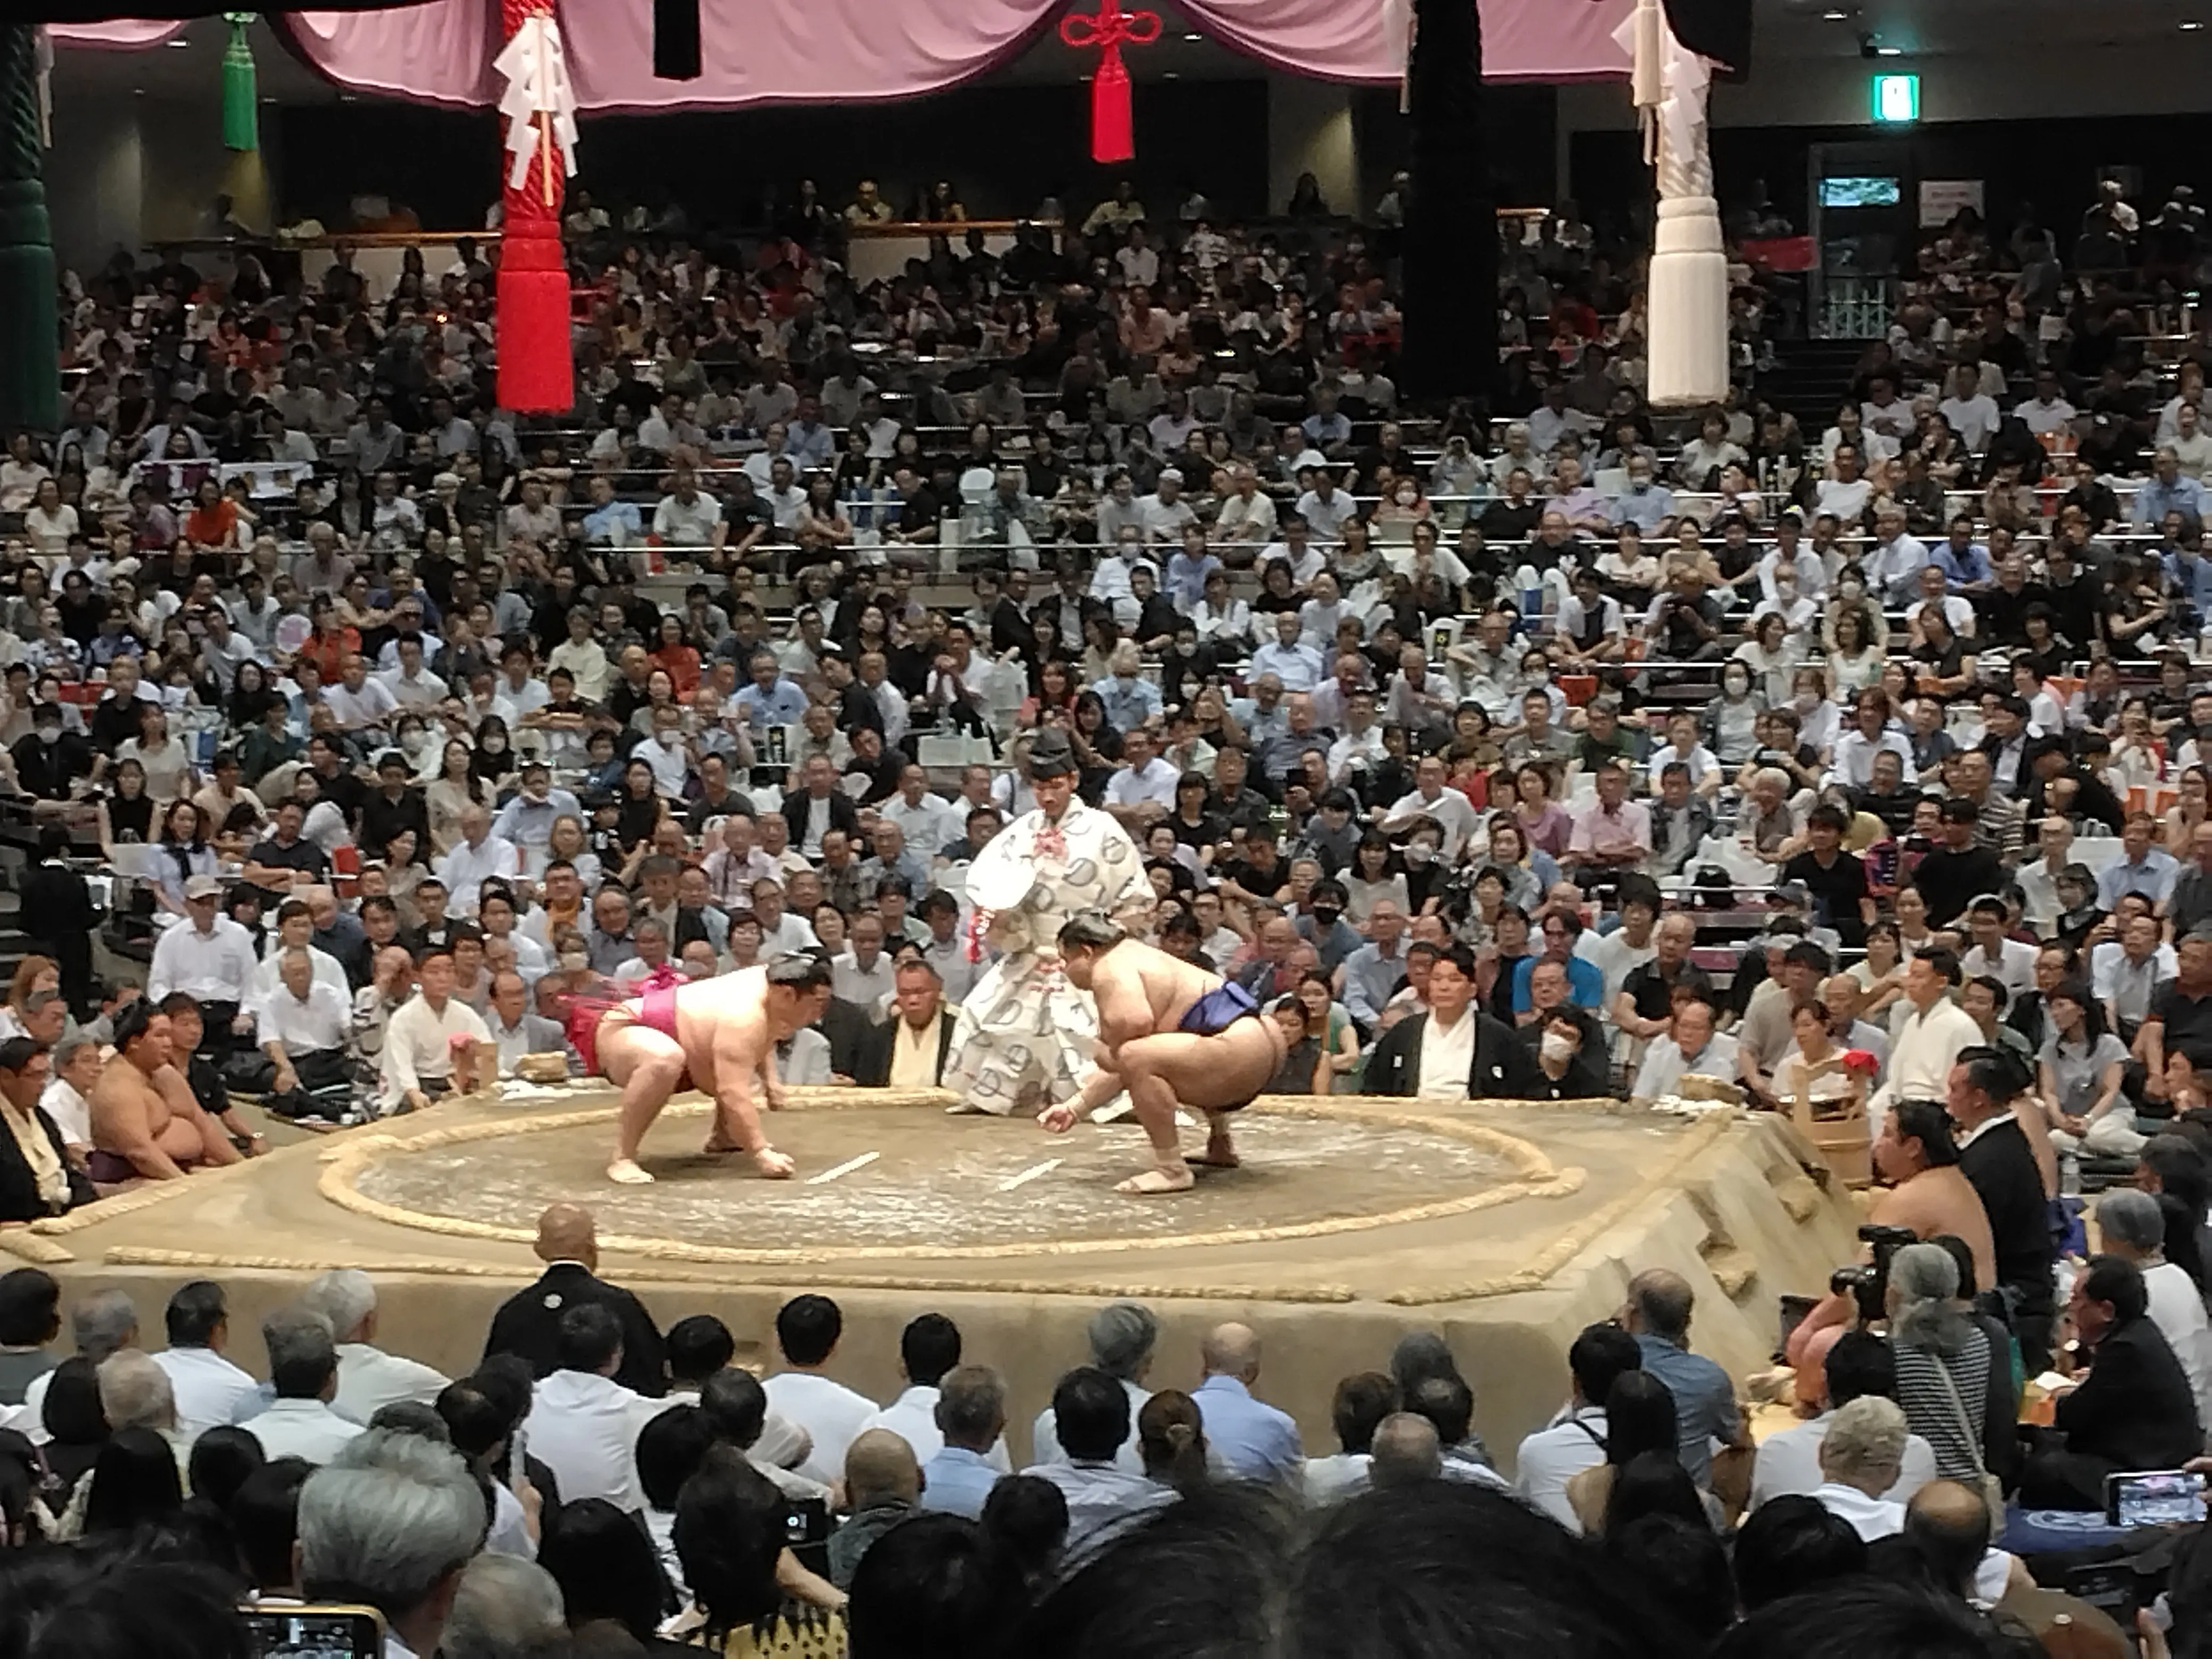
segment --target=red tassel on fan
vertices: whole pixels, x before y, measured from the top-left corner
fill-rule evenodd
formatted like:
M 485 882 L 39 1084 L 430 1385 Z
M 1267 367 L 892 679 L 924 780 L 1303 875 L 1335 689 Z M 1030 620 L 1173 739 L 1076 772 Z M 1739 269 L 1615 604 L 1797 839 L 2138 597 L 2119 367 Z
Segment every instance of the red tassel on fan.
M 1075 14 L 1061 20 L 1060 31 L 1064 42 L 1079 50 L 1098 50 L 1100 57 L 1092 87 L 1091 152 L 1095 161 L 1103 164 L 1127 161 L 1134 156 L 1130 80 L 1120 54 L 1122 45 L 1149 45 L 1159 40 L 1162 21 L 1155 12 L 1122 12 L 1115 0 L 1103 0 L 1097 16 Z

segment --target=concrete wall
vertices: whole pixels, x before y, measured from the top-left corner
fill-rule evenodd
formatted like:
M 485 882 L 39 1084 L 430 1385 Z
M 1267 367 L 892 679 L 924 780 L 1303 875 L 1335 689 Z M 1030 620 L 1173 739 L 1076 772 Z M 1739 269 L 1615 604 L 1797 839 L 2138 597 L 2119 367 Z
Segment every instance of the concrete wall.
M 119 246 L 135 252 L 147 240 L 200 234 L 211 199 L 220 192 L 233 196 L 236 217 L 256 230 L 270 228 L 270 184 L 276 128 L 273 109 L 264 108 L 261 151 L 230 152 L 222 143 L 218 90 L 210 87 L 204 99 L 73 96 L 58 99 L 54 115 L 54 145 L 46 155 L 46 179 L 58 254 L 65 266 L 82 271 L 100 266 Z
M 1285 208 L 1299 175 L 1310 172 L 1316 175 L 1323 198 L 1333 210 L 1354 212 L 1363 202 L 1351 88 L 1337 84 L 1278 76 L 1267 81 L 1268 211 L 1279 214 Z

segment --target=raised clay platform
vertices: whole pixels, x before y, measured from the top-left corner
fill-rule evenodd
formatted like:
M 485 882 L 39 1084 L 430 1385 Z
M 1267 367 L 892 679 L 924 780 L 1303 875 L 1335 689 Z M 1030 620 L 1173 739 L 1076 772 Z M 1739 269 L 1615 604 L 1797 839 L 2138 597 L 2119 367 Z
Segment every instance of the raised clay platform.
M 599 1217 L 603 1275 L 635 1289 L 662 1322 L 706 1310 L 730 1324 L 746 1364 L 771 1365 L 775 1310 L 803 1288 L 834 1293 L 848 1315 L 836 1373 L 881 1399 L 897 1391 L 896 1334 L 911 1315 L 934 1307 L 961 1323 L 969 1356 L 1008 1376 L 1016 1454 L 1058 1375 L 1085 1357 L 1084 1326 L 1101 1301 L 1126 1295 L 1148 1302 L 1164 1324 L 1153 1386 L 1194 1387 L 1200 1334 L 1227 1317 L 1249 1321 L 1264 1336 L 1261 1395 L 1297 1415 L 1312 1452 L 1333 1451 L 1328 1400 L 1343 1374 L 1379 1367 L 1405 1331 L 1437 1328 L 1450 1340 L 1476 1392 L 1478 1427 L 1503 1461 L 1565 1398 L 1566 1348 L 1582 1326 L 1615 1313 L 1633 1272 L 1672 1266 L 1696 1287 L 1693 1344 L 1740 1376 L 1765 1366 L 1776 1340 L 1778 1296 L 1821 1290 L 1833 1265 L 1856 1257 L 1856 1208 L 1808 1177 L 1819 1158 L 1784 1120 L 1722 1110 L 1691 1121 L 1604 1103 L 1435 1104 L 1368 1097 L 1263 1097 L 1237 1120 L 1243 1170 L 1202 1173 L 1195 1193 L 1154 1200 L 1115 1196 L 1109 1182 L 1142 1166 L 1143 1139 L 1133 1126 L 1089 1126 L 1054 1139 L 1024 1119 L 945 1115 L 945 1094 L 799 1089 L 773 1133 L 801 1166 L 797 1182 L 763 1182 L 742 1163 L 697 1157 L 708 1109 L 695 1097 L 671 1106 L 644 1148 L 656 1185 L 622 1189 L 604 1181 L 614 1096 L 598 1084 L 469 1100 L 278 1151 L 247 1164 L 125 1194 L 79 1215 L 0 1234 L 0 1249 L 49 1266 L 72 1296 L 112 1285 L 132 1293 L 151 1343 L 167 1295 L 187 1278 L 217 1277 L 231 1289 L 234 1346 L 242 1364 L 260 1364 L 259 1318 L 327 1267 L 362 1267 L 380 1284 L 380 1342 L 459 1375 L 471 1365 L 495 1307 L 539 1269 L 529 1247 L 537 1212 L 555 1199 L 586 1202 Z

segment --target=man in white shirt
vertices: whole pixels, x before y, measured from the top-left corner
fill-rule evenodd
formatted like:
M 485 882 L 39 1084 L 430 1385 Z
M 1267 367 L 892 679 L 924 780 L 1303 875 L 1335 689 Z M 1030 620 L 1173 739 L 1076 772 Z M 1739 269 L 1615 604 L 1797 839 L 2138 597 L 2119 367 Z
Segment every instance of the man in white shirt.
M 1833 1413 L 1817 1449 L 1822 1482 L 1811 1494 L 1821 1505 L 1849 1523 L 1865 1542 L 1894 1535 L 1904 1528 L 1905 1504 L 1883 1496 L 1899 1481 L 1908 1430 L 1904 1411 L 1894 1401 L 1867 1395 Z
M 1184 480 L 1180 471 L 1173 466 L 1164 468 L 1157 476 L 1155 493 L 1137 500 L 1136 505 L 1146 540 L 1155 544 L 1179 545 L 1183 528 L 1197 520 L 1189 502 L 1180 496 Z M 1180 394 L 1170 394 L 1170 407 Z
M 1213 532 L 1218 541 L 1264 544 L 1273 540 L 1278 522 L 1273 499 L 1258 489 L 1258 473 L 1249 463 L 1238 462 L 1232 471 L 1232 494 L 1221 502 Z
M 884 949 L 884 933 L 881 917 L 872 911 L 854 915 L 848 933 L 849 949 L 831 959 L 832 994 L 859 1007 L 872 1023 L 895 988 L 894 963 Z
M 1960 959 L 1961 973 L 1968 978 L 1994 976 L 2004 985 L 2009 997 L 2015 997 L 2034 989 L 2034 970 L 2038 951 L 2036 945 L 2006 937 L 2006 911 L 2002 901 L 1993 894 L 1978 896 L 1969 907 L 1967 920 L 1973 943 Z
M 1141 1475 L 1144 1468 L 1136 1437 L 1136 1417 L 1152 1394 L 1141 1385 L 1152 1367 L 1158 1335 L 1158 1321 L 1149 1310 L 1136 1302 L 1113 1302 L 1093 1316 L 1085 1332 L 1091 1352 L 1090 1364 L 1120 1382 L 1129 1407 L 1129 1425 L 1123 1443 L 1111 1461 L 1124 1472 Z M 1054 1409 L 1048 1404 L 1033 1423 L 1031 1472 L 1042 1466 L 1069 1461 L 1060 1441 Z
M 1424 756 L 1416 767 L 1416 788 L 1394 803 L 1382 816 L 1379 827 L 1385 835 L 1402 834 L 1418 818 L 1426 817 L 1438 823 L 1443 834 L 1440 854 L 1447 864 L 1455 862 L 1468 840 L 1480 826 L 1480 817 L 1465 793 L 1445 787 L 1446 767 L 1439 755 Z
M 2071 861 L 2075 834 L 2071 822 L 2061 815 L 2041 819 L 2035 828 L 2039 857 L 2018 866 L 2015 878 L 2022 896 L 2022 920 L 2041 937 L 2050 938 L 2063 907 L 2055 890 L 2057 873 Z
M 1337 1384 L 1331 1406 L 1331 1424 L 1340 1449 L 1336 1453 L 1305 1459 L 1302 1480 L 1303 1495 L 1309 1508 L 1317 1509 L 1346 1500 L 1370 1489 L 1373 1441 L 1377 1428 L 1396 1408 L 1400 1397 L 1395 1379 L 1377 1371 L 1349 1374 Z
M 51 1079 L 38 1103 L 62 1135 L 65 1149 L 81 1155 L 92 1146 L 88 1095 L 100 1072 L 100 1042 L 88 1035 L 64 1036 L 53 1047 Z
M 1759 1442 L 1747 1504 L 1752 1510 L 1778 1497 L 1815 1494 L 1825 1481 L 1820 1459 L 1820 1447 L 1839 1410 L 1863 1397 L 1893 1399 L 1897 1387 L 1894 1359 L 1886 1341 L 1866 1332 L 1846 1332 L 1830 1349 L 1825 1359 L 1825 1408 L 1820 1415 L 1773 1433 Z M 1901 1505 L 1936 1474 L 1932 1447 L 1923 1437 L 1906 1435 L 1897 1480 L 1880 1496 Z
M 1904 605 L 1917 592 L 1921 569 L 1931 562 L 1926 544 L 1907 532 L 1907 519 L 1902 506 L 1887 501 L 1877 512 L 1875 541 L 1864 556 L 1863 565 L 1870 589 L 1892 605 Z
M 569 1306 L 560 1316 L 555 1370 L 537 1384 L 530 1413 L 522 1425 L 532 1453 L 553 1470 L 564 1504 L 597 1497 L 635 1515 L 647 1507 L 637 1474 L 635 1448 L 639 1431 L 673 1401 L 646 1398 L 613 1380 L 623 1355 L 622 1326 L 613 1312 L 595 1303 Z
M 1297 612 L 1285 611 L 1276 613 L 1273 620 L 1274 639 L 1257 647 L 1251 654 L 1248 678 L 1267 673 L 1275 676 L 1286 691 L 1309 691 L 1319 684 L 1326 669 L 1320 649 L 1302 641 L 1303 623 Z
M 900 1340 L 901 1370 L 908 1385 L 891 1404 L 869 1416 L 860 1430 L 884 1429 L 906 1440 L 919 1464 L 927 1464 L 944 1449 L 945 1437 L 937 1419 L 941 1381 L 961 1363 L 962 1340 L 956 1324 L 945 1316 L 932 1312 L 919 1316 L 904 1328 Z M 1001 1474 L 1012 1473 L 1011 1461 L 1002 1438 L 985 1455 L 990 1468 Z
M 1739 1075 L 1737 1040 L 1735 1036 L 1713 1031 L 1713 1010 L 1709 1003 L 1694 999 L 1684 1003 L 1674 1014 L 1672 1031 L 1655 1036 L 1647 1047 L 1630 1095 L 1636 1099 L 1656 1099 L 1675 1093 L 1686 1074 L 1732 1079 Z
M 1818 483 L 1814 506 L 1815 516 L 1832 515 L 1842 525 L 1856 527 L 1863 518 L 1872 495 L 1871 485 L 1859 475 L 1859 453 L 1847 443 L 1837 447 L 1831 457 L 1831 476 Z
M 1526 1504 L 1554 1519 L 1571 1532 L 1580 1533 L 1580 1522 L 1566 1497 L 1567 1483 L 1575 1474 L 1604 1462 L 1607 1417 L 1604 1404 L 1613 1382 L 1622 1374 L 1641 1369 L 1641 1354 L 1634 1337 L 1611 1321 L 1586 1327 L 1571 1345 L 1567 1356 L 1573 1394 L 1568 1404 L 1547 1426 L 1523 1437 L 1516 1455 L 1515 1493 Z
M 907 765 L 901 773 L 899 793 L 878 809 L 881 817 L 899 826 L 908 850 L 925 860 L 933 859 L 947 844 L 963 836 L 966 830 L 959 811 L 928 788 L 927 775 L 920 765 Z
M 1180 775 L 1176 768 L 1155 754 L 1152 735 L 1140 727 L 1126 732 L 1123 741 L 1123 766 L 1112 774 L 1105 785 L 1102 803 L 1106 811 L 1130 831 L 1133 838 L 1140 839 L 1148 827 L 1173 812 Z
M 2051 369 L 2039 370 L 2034 378 L 2034 396 L 2016 405 L 2013 413 L 2026 423 L 2030 433 L 2039 438 L 2046 438 L 2070 426 L 2078 412 L 2063 396 L 2058 375 Z
M 272 1110 L 303 1115 L 312 1109 L 312 1099 L 302 1091 L 349 1080 L 348 1043 L 352 1032 L 352 1000 L 341 971 L 336 985 L 320 977 L 313 957 L 326 953 L 287 945 L 272 960 L 279 983 L 258 1000 L 254 1010 L 258 1042 L 276 1067 L 269 1092 Z
M 1889 726 L 1891 710 L 1887 694 L 1876 685 L 1862 689 L 1854 707 L 1851 726 L 1837 738 L 1829 780 L 1861 791 L 1872 785 L 1875 756 L 1886 750 L 1899 757 L 1902 781 L 1909 786 L 1917 781 L 1909 738 Z
M 385 1406 L 407 1401 L 432 1406 L 449 1381 L 443 1374 L 413 1359 L 385 1352 L 374 1346 L 377 1324 L 377 1291 L 368 1274 L 352 1268 L 326 1272 L 312 1282 L 302 1297 L 302 1305 L 327 1320 L 336 1343 L 337 1383 L 331 1407 L 343 1418 L 365 1425 Z
M 342 660 L 340 683 L 323 688 L 323 701 L 340 733 L 382 730 L 400 708 L 393 688 L 382 678 L 369 677 L 366 659 L 357 653 L 348 653 Z
M 2000 411 L 1993 399 L 1979 389 L 1979 371 L 1974 365 L 1962 365 L 1953 373 L 1951 393 L 1938 405 L 1938 413 L 1948 423 L 1966 450 L 1977 454 L 1985 450 L 2001 420 Z
M 148 973 L 147 1000 L 156 1005 L 173 992 L 183 991 L 194 997 L 211 1019 L 235 1018 L 245 1001 L 256 968 L 251 936 L 240 924 L 219 914 L 222 884 L 214 875 L 189 878 L 185 886 L 186 919 L 165 929 L 155 944 Z
M 1358 514 L 1358 506 L 1350 495 L 1336 488 L 1333 470 L 1326 465 L 1315 465 L 1311 471 L 1312 484 L 1298 496 L 1293 511 L 1304 520 L 1316 542 L 1332 543 L 1339 539 L 1343 524 Z
M 657 503 L 651 527 L 665 545 L 679 549 L 720 549 L 728 532 L 720 501 L 699 490 L 696 476 L 690 468 L 678 468 L 675 472 L 673 490 Z
M 479 907 L 482 883 L 494 877 L 512 879 L 520 873 L 522 861 L 514 844 L 490 834 L 491 815 L 483 805 L 472 802 L 465 807 L 460 817 L 462 836 L 437 864 L 435 872 L 448 890 L 450 905 L 459 914 L 473 915 Z
M 362 1425 L 340 1416 L 331 1407 L 337 1383 L 337 1358 L 329 1324 L 319 1313 L 300 1309 L 278 1309 L 262 1322 L 275 1399 L 265 1410 L 241 1425 L 258 1439 L 269 1460 L 294 1455 L 319 1467 L 331 1461 L 347 1443 L 363 1432 Z
M 396 642 L 398 667 L 379 677 L 398 708 L 421 713 L 434 709 L 445 702 L 450 690 L 444 679 L 428 670 L 424 662 L 424 650 L 422 638 L 403 638 Z
M 177 1434 L 188 1442 L 210 1428 L 232 1423 L 240 1401 L 256 1389 L 254 1377 L 224 1357 L 228 1338 L 227 1304 L 222 1286 L 210 1280 L 195 1280 L 183 1285 L 172 1297 L 164 1313 L 167 1347 L 151 1357 L 169 1378 L 175 1402 Z
M 1896 1019 L 1887 1078 L 1869 1103 L 1876 1127 L 1893 1102 L 1914 1099 L 1940 1101 L 1946 1097 L 1951 1069 L 1962 1049 L 1984 1042 L 1978 1024 L 1952 1000 L 1951 993 L 1960 979 L 1957 959 L 1948 951 L 1936 948 L 1915 954 L 1906 967 L 1903 1012 Z
M 380 1109 L 386 1114 L 403 1109 L 423 1109 L 450 1088 L 457 1075 L 451 1039 L 464 1035 L 486 1045 L 491 1042 L 489 1030 L 477 1012 L 453 995 L 456 973 L 450 949 L 432 948 L 418 963 L 419 993 L 390 1017 L 380 1066 Z
M 775 1326 L 786 1369 L 763 1382 L 771 1411 L 808 1432 L 812 1448 L 797 1472 L 828 1485 L 842 1478 L 846 1451 L 877 1410 L 876 1403 L 823 1374 L 842 1334 L 842 1310 L 830 1297 L 809 1294 L 793 1298 L 780 1310 Z

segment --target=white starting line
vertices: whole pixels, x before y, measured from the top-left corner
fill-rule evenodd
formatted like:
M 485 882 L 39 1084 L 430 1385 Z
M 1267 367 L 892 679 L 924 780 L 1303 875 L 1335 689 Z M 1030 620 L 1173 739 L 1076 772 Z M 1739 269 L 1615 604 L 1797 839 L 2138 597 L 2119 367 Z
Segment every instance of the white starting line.
M 1057 1169 L 1065 1160 L 1060 1157 L 1045 1160 L 1018 1172 L 999 1183 L 997 1190 L 1002 1193 L 1014 1190 Z
M 870 1151 L 806 1179 L 805 1184 L 813 1185 L 827 1184 L 870 1164 L 878 1160 L 882 1156 L 878 1151 Z

